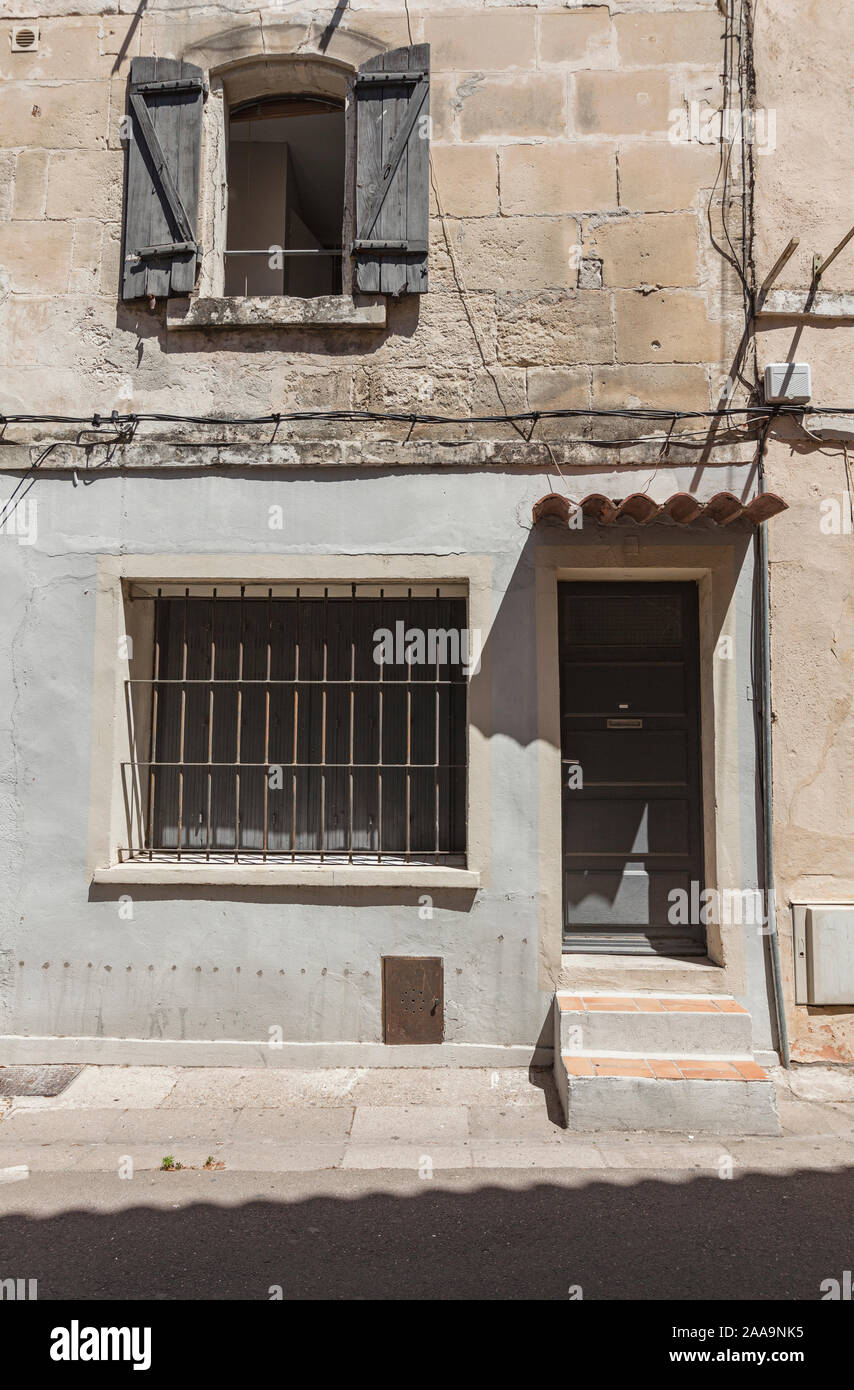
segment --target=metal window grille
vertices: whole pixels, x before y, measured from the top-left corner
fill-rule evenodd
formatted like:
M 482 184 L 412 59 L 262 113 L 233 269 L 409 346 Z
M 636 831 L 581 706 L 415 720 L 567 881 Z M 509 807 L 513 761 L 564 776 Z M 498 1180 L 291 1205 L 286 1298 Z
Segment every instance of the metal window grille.
M 288 596 L 243 585 L 229 597 L 215 587 L 204 596 L 187 588 L 180 596 L 160 589 L 154 595 L 153 676 L 129 679 L 129 708 L 138 701 L 140 687 L 150 691 L 150 751 L 148 761 L 123 764 L 129 824 L 141 826 L 129 857 L 242 861 L 465 863 L 467 708 L 466 600 L 456 591 L 354 585 L 296 588 Z

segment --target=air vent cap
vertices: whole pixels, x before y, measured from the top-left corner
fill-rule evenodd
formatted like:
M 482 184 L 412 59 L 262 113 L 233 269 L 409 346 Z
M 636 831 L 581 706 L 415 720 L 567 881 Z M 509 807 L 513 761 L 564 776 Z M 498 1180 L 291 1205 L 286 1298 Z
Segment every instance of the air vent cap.
M 39 29 L 37 25 L 30 24 L 13 27 L 11 34 L 11 48 L 13 52 L 30 52 L 38 50 L 39 42 Z

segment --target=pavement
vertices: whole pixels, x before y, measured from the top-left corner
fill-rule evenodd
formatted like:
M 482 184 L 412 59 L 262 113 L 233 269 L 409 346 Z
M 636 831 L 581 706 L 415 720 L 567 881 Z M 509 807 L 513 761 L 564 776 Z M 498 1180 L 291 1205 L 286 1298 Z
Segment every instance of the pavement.
M 87 1066 L 57 1096 L 0 1098 L 0 1277 L 19 1280 L 29 1299 L 46 1300 L 565 1300 L 821 1300 L 827 1279 L 842 1281 L 850 1268 L 854 1222 L 854 1075 L 830 1067 L 776 1075 L 783 1132 L 779 1138 L 708 1138 L 636 1133 L 583 1135 L 563 1130 L 550 1072 L 482 1069 L 345 1069 L 313 1071 Z M 166 1155 L 184 1167 L 161 1170 Z
M 739 1172 L 787 1173 L 848 1168 L 854 1154 L 854 1072 L 813 1067 L 775 1073 L 783 1134 L 776 1138 L 714 1137 L 626 1132 L 579 1134 L 564 1130 L 551 1073 L 546 1069 L 430 1068 L 348 1068 L 321 1070 L 85 1066 L 58 1096 L 0 1098 L 0 1211 L 15 1184 L 42 1174 L 101 1173 L 122 1179 L 161 1168 L 167 1157 L 175 1166 L 167 1181 L 186 1171 L 242 1173 L 404 1172 L 426 1182 L 439 1173 L 524 1170 L 612 1175 L 620 1170 L 680 1175 L 690 1172 L 726 1179 Z
M 729 1182 L 708 1171 L 648 1171 L 628 1167 L 609 1171 L 559 1168 L 441 1171 L 424 1180 L 413 1171 L 328 1171 L 260 1174 L 228 1171 L 139 1172 L 131 1182 L 100 1172 L 41 1173 L 0 1190 L 0 1275 L 37 1281 L 37 1300 L 407 1300 L 703 1300 L 822 1300 L 822 1284 L 851 1270 L 854 1188 L 851 1172 L 817 1169 L 790 1174 L 737 1171 Z M 236 1325 L 227 1311 L 216 1324 L 187 1323 L 194 1358 L 200 1339 L 226 1351 Z M 628 1328 L 618 1319 L 589 1350 L 615 1364 Z M 254 1322 L 248 1344 L 257 1351 L 266 1334 L 285 1346 L 294 1326 L 279 1320 Z M 765 1325 L 802 1321 L 798 1313 L 754 1306 L 749 1320 Z M 641 1339 L 628 1337 L 634 1364 L 650 1351 L 651 1309 Z M 575 1353 L 591 1325 L 578 1311 L 569 1331 Z M 711 1326 L 745 1320 L 706 1308 L 701 1314 Z M 838 1304 L 845 1329 L 851 1314 Z

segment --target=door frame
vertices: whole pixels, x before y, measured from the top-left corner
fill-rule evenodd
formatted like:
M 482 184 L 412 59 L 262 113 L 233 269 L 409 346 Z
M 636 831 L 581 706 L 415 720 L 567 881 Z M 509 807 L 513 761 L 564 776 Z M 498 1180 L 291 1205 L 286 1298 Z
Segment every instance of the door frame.
M 535 583 L 539 896 L 540 988 L 571 987 L 587 969 L 583 955 L 565 955 L 562 950 L 561 826 L 559 813 L 561 792 L 559 671 L 557 632 L 558 582 L 645 582 L 696 581 L 699 593 L 701 738 L 703 754 L 703 808 L 706 886 L 720 889 L 722 879 L 750 884 L 761 870 L 755 855 L 758 836 L 756 790 L 758 773 L 752 705 L 750 700 L 754 567 L 753 536 L 657 527 L 633 531 L 631 547 L 622 536 L 602 537 L 600 528 L 586 528 L 570 538 L 542 527 L 533 554 Z M 735 992 L 743 988 L 749 951 L 742 934 L 710 921 L 706 928 L 706 964 L 721 968 L 720 985 Z M 625 962 L 625 971 L 630 972 L 632 957 L 588 957 L 598 981 L 608 960 Z M 724 636 L 732 640 L 735 659 L 724 663 L 715 661 L 716 645 Z M 621 988 L 614 974 L 607 978 L 607 988 Z
M 607 583 L 612 593 L 622 593 L 628 597 L 639 596 L 642 586 L 660 594 L 686 594 L 686 588 L 693 590 L 691 602 L 681 610 L 687 619 L 680 648 L 688 667 L 688 687 L 685 714 L 691 741 L 688 747 L 686 791 L 693 797 L 692 815 L 695 852 L 688 864 L 692 887 L 689 900 L 694 903 L 693 874 L 698 874 L 701 890 L 706 884 L 706 862 L 704 824 L 704 743 L 703 739 L 700 620 L 701 595 L 698 580 L 669 577 L 665 579 L 598 577 L 592 580 L 575 577 L 570 581 L 557 577 L 558 630 L 556 634 L 559 672 L 565 659 L 560 636 L 561 590 L 575 583 L 591 597 Z M 706 956 L 705 930 L 702 921 L 691 925 L 683 936 L 664 937 L 656 934 L 654 927 L 610 928 L 579 927 L 576 931 L 567 930 L 565 922 L 566 905 L 565 846 L 563 835 L 564 787 L 561 783 L 561 949 L 564 954 L 603 954 L 668 956 L 675 959 Z M 561 751 L 563 757 L 563 698 L 559 683 Z

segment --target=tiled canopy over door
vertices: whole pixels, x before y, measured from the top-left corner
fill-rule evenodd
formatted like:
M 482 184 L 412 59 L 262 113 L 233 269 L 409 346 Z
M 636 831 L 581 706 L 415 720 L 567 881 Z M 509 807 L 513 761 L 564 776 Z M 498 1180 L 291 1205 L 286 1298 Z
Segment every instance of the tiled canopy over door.
M 563 800 L 564 942 L 569 950 L 697 955 L 705 949 L 701 922 L 686 925 L 683 892 L 690 906 L 703 887 L 697 589 L 692 583 L 580 584 L 559 585 L 559 619 Z

